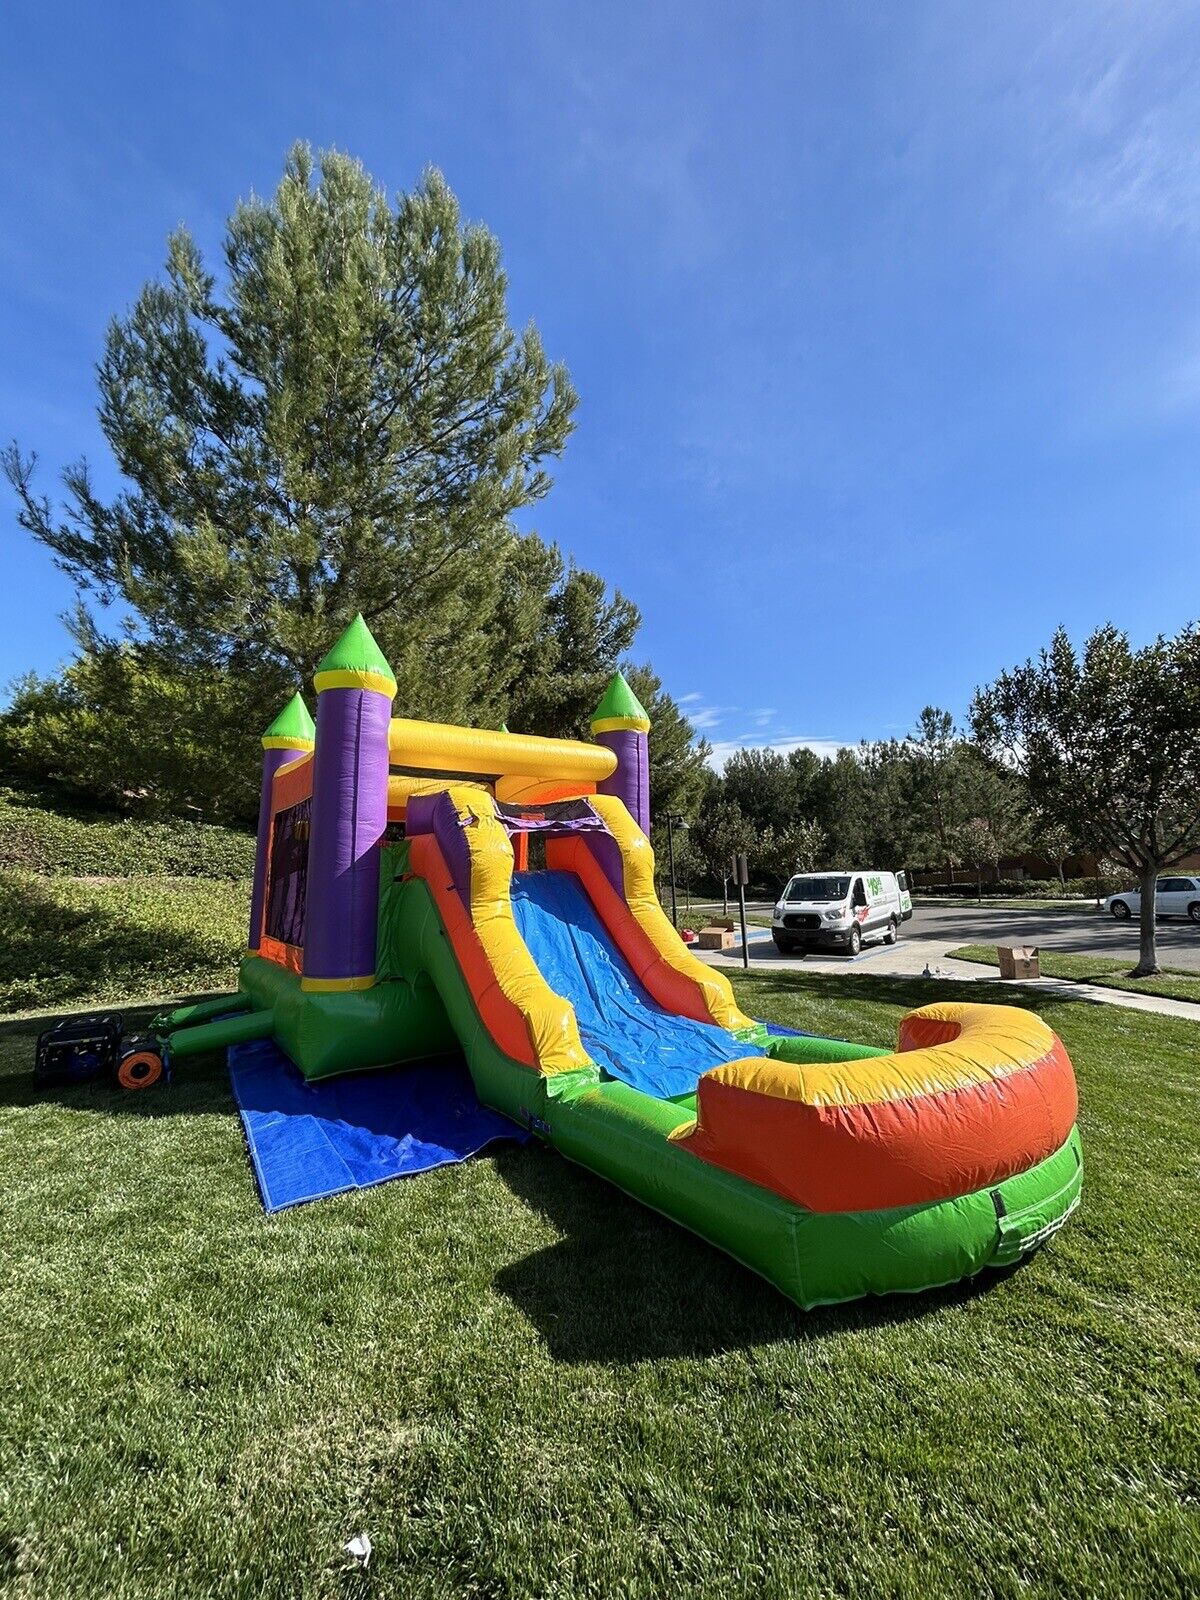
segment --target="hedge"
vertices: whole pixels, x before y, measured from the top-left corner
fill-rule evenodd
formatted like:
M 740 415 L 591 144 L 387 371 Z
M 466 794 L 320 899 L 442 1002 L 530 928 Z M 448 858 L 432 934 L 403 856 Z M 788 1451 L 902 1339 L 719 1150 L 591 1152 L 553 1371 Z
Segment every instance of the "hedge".
M 1056 877 L 1049 879 L 1006 879 L 982 882 L 982 898 L 1062 898 L 1095 899 L 1097 892 L 1097 881 L 1094 877 L 1066 879 L 1065 884 Z M 924 884 L 913 887 L 914 896 L 943 896 L 975 899 L 979 891 L 975 879 L 959 880 L 954 883 Z M 1127 878 L 1103 877 L 1100 881 L 1099 892 L 1103 898 L 1131 885 Z

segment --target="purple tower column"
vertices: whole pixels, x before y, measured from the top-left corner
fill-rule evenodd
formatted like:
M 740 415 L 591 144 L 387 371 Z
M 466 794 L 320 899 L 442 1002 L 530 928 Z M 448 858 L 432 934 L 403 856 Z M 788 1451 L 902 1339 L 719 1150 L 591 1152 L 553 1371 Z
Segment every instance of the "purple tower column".
M 591 721 L 591 730 L 597 742 L 610 748 L 616 756 L 617 764 L 613 773 L 598 785 L 598 792 L 620 798 L 647 837 L 650 831 L 650 804 L 648 746 L 649 718 L 623 676 L 618 672 L 609 683 L 604 696 Z
M 263 751 L 262 780 L 251 904 L 248 946 L 252 953 L 260 949 L 272 815 L 272 787 L 275 774 L 281 767 L 314 749 L 315 727 L 298 691 L 264 733 L 261 740 Z
M 311 831 L 307 885 L 307 919 L 302 987 L 306 990 L 365 989 L 375 983 L 380 843 L 386 830 L 391 706 L 396 686 L 391 670 L 361 616 L 348 628 L 317 670 L 314 681 L 318 694 Z

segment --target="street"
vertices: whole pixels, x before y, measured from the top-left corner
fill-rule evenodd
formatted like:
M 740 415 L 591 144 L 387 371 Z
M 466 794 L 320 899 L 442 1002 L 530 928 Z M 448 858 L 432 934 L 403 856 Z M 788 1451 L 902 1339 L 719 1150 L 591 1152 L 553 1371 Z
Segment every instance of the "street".
M 1097 913 L 1093 903 L 1078 907 L 1033 907 L 1017 910 L 993 909 L 973 903 L 923 906 L 917 901 L 912 918 L 903 925 L 897 947 L 869 944 L 855 961 L 836 951 L 819 951 L 803 956 L 777 953 L 768 929 L 749 928 L 751 961 L 756 965 L 842 968 L 867 962 L 872 970 L 919 971 L 925 964 L 936 965 L 947 951 L 966 944 L 1031 944 L 1047 950 L 1130 961 L 1131 967 L 1139 955 L 1137 922 L 1118 922 L 1105 911 Z M 1158 952 L 1161 963 L 1200 972 L 1200 927 L 1183 920 L 1158 920 Z M 771 905 L 756 903 L 752 909 L 755 915 L 769 917 Z M 715 956 L 721 962 L 741 959 L 740 949 Z

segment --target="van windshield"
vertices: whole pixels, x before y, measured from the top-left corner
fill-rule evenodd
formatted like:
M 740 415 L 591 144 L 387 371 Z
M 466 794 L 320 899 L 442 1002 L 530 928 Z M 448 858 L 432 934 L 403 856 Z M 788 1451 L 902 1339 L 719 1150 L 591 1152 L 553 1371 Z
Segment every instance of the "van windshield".
M 848 895 L 851 881 L 849 876 L 832 877 L 795 877 L 788 883 L 784 896 L 786 900 L 811 902 L 844 900 Z

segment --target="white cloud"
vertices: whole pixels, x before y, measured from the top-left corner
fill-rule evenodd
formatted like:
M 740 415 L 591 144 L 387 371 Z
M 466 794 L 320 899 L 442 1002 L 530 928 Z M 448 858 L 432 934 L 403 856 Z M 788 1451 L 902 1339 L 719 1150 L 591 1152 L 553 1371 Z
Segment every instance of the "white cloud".
M 708 731 L 721 725 L 731 713 L 736 711 L 737 707 L 701 706 L 687 712 L 688 719 L 695 730 Z
M 713 742 L 707 762 L 713 770 L 720 773 L 728 759 L 739 750 L 750 748 L 771 750 L 779 754 L 786 755 L 796 748 L 806 748 L 821 758 L 833 758 L 842 749 L 852 749 L 856 747 L 852 742 L 832 738 L 797 735 L 786 735 L 765 743 L 751 735 L 746 735 L 737 739 Z

